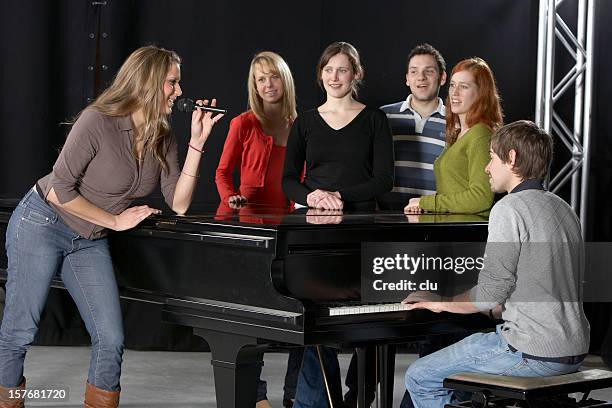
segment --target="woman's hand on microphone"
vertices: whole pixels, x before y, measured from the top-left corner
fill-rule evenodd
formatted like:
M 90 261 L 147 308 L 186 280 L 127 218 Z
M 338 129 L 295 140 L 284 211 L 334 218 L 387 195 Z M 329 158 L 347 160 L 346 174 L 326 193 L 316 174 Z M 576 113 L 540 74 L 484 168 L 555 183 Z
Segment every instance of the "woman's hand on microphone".
M 195 147 L 202 149 L 213 127 L 225 114 L 214 114 L 211 112 L 205 112 L 200 109 L 196 109 L 192 112 L 191 135 L 191 139 L 190 143 Z M 195 105 L 205 106 L 209 106 L 209 101 L 207 99 L 203 100 L 197 100 Z M 210 106 L 215 107 L 216 105 L 216 99 L 213 98 Z

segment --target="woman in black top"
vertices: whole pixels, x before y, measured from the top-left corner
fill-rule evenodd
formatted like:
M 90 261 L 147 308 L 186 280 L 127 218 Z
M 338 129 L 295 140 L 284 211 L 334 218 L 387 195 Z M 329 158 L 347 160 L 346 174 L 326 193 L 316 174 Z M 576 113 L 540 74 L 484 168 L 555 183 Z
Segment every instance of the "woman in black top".
M 320 59 L 317 70 L 319 84 L 326 92 L 326 102 L 317 108 L 300 114 L 292 126 L 287 146 L 283 179 L 283 189 L 286 195 L 297 203 L 314 208 L 332 209 L 371 210 L 375 209 L 375 197 L 390 190 L 393 184 L 393 157 L 391 133 L 385 113 L 375 108 L 370 108 L 356 100 L 357 86 L 364 74 L 356 49 L 348 43 L 336 42 L 327 47 Z M 301 178 L 305 162 L 305 175 L 302 183 Z
M 283 189 L 286 195 L 298 204 L 326 210 L 356 210 L 371 211 L 375 209 L 375 197 L 392 189 L 393 181 L 393 159 L 392 138 L 386 115 L 376 108 L 370 108 L 356 100 L 357 86 L 364 76 L 358 52 L 352 45 L 344 42 L 336 42 L 327 47 L 320 58 L 317 70 L 318 82 L 326 93 L 326 102 L 319 107 L 299 115 L 293 125 L 288 139 L 283 178 Z M 324 386 L 316 348 L 306 347 L 297 386 L 294 407 L 328 407 L 328 398 Z M 335 350 L 321 346 L 322 359 L 326 367 L 330 389 L 330 397 L 337 407 L 342 399 L 338 362 Z

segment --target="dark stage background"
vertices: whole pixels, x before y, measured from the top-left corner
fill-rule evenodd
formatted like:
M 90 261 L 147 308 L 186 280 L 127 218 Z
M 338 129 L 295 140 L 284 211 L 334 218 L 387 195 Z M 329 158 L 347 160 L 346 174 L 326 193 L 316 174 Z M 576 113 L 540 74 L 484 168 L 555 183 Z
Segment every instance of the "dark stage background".
M 349 41 L 361 51 L 366 74 L 360 98 L 364 103 L 375 106 L 402 100 L 408 95 L 404 79 L 406 54 L 417 43 L 429 42 L 438 48 L 446 58 L 449 70 L 459 59 L 477 55 L 488 61 L 496 75 L 507 122 L 519 119 L 533 119 L 535 102 L 538 0 L 446 0 L 424 1 L 402 0 L 354 0 L 350 2 L 331 0 L 290 1 L 202 0 L 116 0 L 96 1 L 74 0 L 12 0 L 1 3 L 3 20 L 0 26 L 0 173 L 0 198 L 17 198 L 49 171 L 69 129 L 60 123 L 74 116 L 109 82 L 126 56 L 137 47 L 151 43 L 176 50 L 183 59 L 182 71 L 184 96 L 217 97 L 220 105 L 230 109 L 230 114 L 217 125 L 209 139 L 201 167 L 201 177 L 195 198 L 197 202 L 215 203 L 219 200 L 214 183 L 214 171 L 218 162 L 230 119 L 246 108 L 246 79 L 249 61 L 255 52 L 268 49 L 278 52 L 286 59 L 294 74 L 298 98 L 298 111 L 312 108 L 321 102 L 322 94 L 316 85 L 315 68 L 319 54 L 328 43 L 338 40 Z M 609 72 L 611 56 L 604 51 L 612 48 L 612 29 L 606 18 L 612 15 L 612 1 L 598 1 L 596 13 L 595 94 L 592 122 L 593 140 L 588 227 L 588 240 L 612 241 L 610 184 L 612 179 L 612 125 L 605 112 L 612 88 Z M 171 119 L 179 141 L 187 142 L 189 117 L 176 111 Z M 569 22 L 575 12 L 569 0 L 565 6 Z M 557 156 L 568 156 L 561 147 Z M 445 85 L 441 93 L 444 98 L 448 90 Z M 557 53 L 565 53 L 559 45 Z
M 292 2 L 274 0 L 263 3 L 240 0 L 218 1 L 117 0 L 95 1 L 74 0 L 24 1 L 3 1 L 3 23 L 0 27 L 1 80 L 0 115 L 0 170 L 4 176 L 0 182 L 0 197 L 19 197 L 41 176 L 49 171 L 69 129 L 59 123 L 74 116 L 109 82 L 125 57 L 135 48 L 151 43 L 175 50 L 183 57 L 183 87 L 185 96 L 214 97 L 231 112 L 215 129 L 207 144 L 207 152 L 202 162 L 200 182 L 195 199 L 200 202 L 217 202 L 218 198 L 213 178 L 230 119 L 246 108 L 246 79 L 250 58 L 258 51 L 268 49 L 279 52 L 288 62 L 295 76 L 300 111 L 320 104 L 322 95 L 315 82 L 315 67 L 319 54 L 326 45 L 335 40 L 350 41 L 361 51 L 367 75 L 359 97 L 365 103 L 376 106 L 404 99 L 408 93 L 404 81 L 406 54 L 415 44 L 426 41 L 441 49 L 450 69 L 460 58 L 479 56 L 487 60 L 495 72 L 502 97 L 506 122 L 524 118 L 533 119 L 535 94 L 538 0 L 439 0 L 426 2 L 407 0 L 357 0 L 350 2 L 317 0 Z M 609 142 L 612 127 L 603 110 L 612 89 L 612 81 L 604 75 L 612 57 L 603 52 L 611 46 L 611 29 L 604 16 L 612 15 L 612 1 L 598 1 L 596 22 L 595 81 L 596 87 L 593 116 L 593 155 L 588 236 L 592 240 L 611 240 L 610 195 L 604 193 L 611 181 L 612 149 Z M 179 140 L 188 139 L 188 117 L 178 112 L 171 118 Z M 566 1 L 567 21 L 573 21 L 573 1 Z M 567 95 L 568 114 L 572 97 L 570 91 Z M 557 156 L 567 156 L 562 147 Z M 558 54 L 566 53 L 559 45 Z

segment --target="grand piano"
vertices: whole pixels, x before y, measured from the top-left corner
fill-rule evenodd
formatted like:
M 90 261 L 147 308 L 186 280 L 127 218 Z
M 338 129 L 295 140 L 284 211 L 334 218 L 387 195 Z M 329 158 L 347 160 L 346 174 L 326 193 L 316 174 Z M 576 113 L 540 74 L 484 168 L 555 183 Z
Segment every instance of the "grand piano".
M 361 249 L 364 242 L 485 242 L 487 234 L 486 217 L 454 215 L 407 216 L 401 213 L 387 212 L 340 214 L 301 209 L 290 213 L 254 206 L 234 211 L 220 211 L 194 206 L 187 216 L 166 215 L 151 217 L 132 230 L 109 235 L 121 296 L 132 301 L 157 303 L 162 306 L 162 318 L 166 322 L 190 327 L 208 342 L 211 350 L 218 407 L 253 407 L 255 402 L 256 375 L 262 364 L 262 355 L 269 345 L 323 345 L 357 348 L 359 359 L 360 406 L 364 406 L 365 346 L 378 345 L 381 358 L 381 406 L 391 406 L 394 362 L 393 344 L 422 339 L 446 321 L 467 330 L 477 330 L 492 324 L 483 316 L 464 316 L 437 314 L 422 310 L 409 312 L 398 310 L 397 303 L 372 306 L 361 300 Z M 2 239 L 15 200 L 0 200 L 0 233 Z M 0 276 L 6 276 L 6 256 L 3 251 L 0 266 Z M 350 306 L 350 315 L 342 312 Z

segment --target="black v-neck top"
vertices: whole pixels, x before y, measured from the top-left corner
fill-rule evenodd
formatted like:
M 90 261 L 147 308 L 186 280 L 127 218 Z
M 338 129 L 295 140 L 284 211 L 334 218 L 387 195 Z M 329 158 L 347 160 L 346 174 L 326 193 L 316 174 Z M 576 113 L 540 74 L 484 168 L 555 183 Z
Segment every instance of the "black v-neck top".
M 339 191 L 347 209 L 368 210 L 374 209 L 376 196 L 391 190 L 393 183 L 393 149 L 391 131 L 385 114 L 380 109 L 365 107 L 356 117 L 345 126 L 339 129 L 334 129 L 327 124 L 316 109 L 310 110 L 300 114 L 293 125 L 288 139 L 283 176 L 283 189 L 286 195 L 297 203 L 306 205 L 306 195 L 317 189 L 332 191 Z M 303 182 L 301 176 L 305 168 L 305 173 Z

